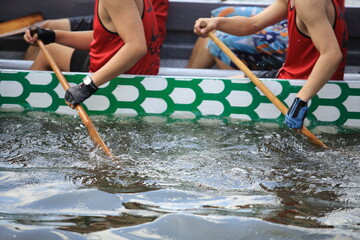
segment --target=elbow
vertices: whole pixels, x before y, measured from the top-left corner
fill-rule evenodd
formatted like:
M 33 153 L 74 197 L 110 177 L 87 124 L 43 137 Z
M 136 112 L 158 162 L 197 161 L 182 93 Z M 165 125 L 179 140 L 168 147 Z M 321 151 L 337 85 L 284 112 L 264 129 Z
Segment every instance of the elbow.
M 131 42 L 126 42 L 124 46 L 121 49 L 126 52 L 124 52 L 124 55 L 127 55 L 127 57 L 133 59 L 131 60 L 137 61 L 147 54 L 147 46 L 146 41 L 129 41 Z
M 342 61 L 344 57 L 342 52 L 340 51 L 338 51 L 336 57 L 337 62 L 338 64 Z
M 139 46 L 135 48 L 134 47 L 133 53 L 134 61 L 136 58 L 136 61 L 138 61 L 143 57 L 146 55 L 147 51 L 146 45 L 145 47 Z
M 336 50 L 332 51 L 331 57 L 336 64 L 337 65 L 341 62 L 344 56 L 343 55 L 341 51 L 340 50 L 339 48 L 338 50 Z
M 142 57 L 146 55 L 147 53 L 147 46 L 145 45 L 143 45 L 142 48 L 139 49 L 139 53 L 140 57 Z
M 337 68 L 340 63 L 343 59 L 343 55 L 340 49 L 327 49 L 329 50 L 325 53 L 319 55 L 323 57 L 323 59 L 330 68 L 330 66 L 336 68 Z
M 135 52 L 135 53 L 138 59 L 139 59 L 146 55 L 147 53 L 147 45 L 145 44 L 139 44 L 134 48 Z

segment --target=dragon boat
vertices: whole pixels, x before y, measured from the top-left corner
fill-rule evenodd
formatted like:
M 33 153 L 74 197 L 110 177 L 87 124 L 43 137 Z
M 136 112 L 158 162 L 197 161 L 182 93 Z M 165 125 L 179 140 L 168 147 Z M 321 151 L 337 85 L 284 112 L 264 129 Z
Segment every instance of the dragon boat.
M 105 84 L 90 98 L 83 103 L 84 107 L 89 115 L 102 115 L 126 117 L 153 117 L 169 121 L 183 120 L 200 121 L 204 119 L 214 119 L 226 122 L 237 121 L 253 121 L 281 125 L 284 120 L 283 115 L 261 92 L 248 78 L 241 78 L 178 76 L 166 75 L 172 69 L 162 69 L 159 76 L 121 75 Z M 0 111 L 4 112 L 23 111 L 42 111 L 60 114 L 75 114 L 77 113 L 66 105 L 63 98 L 65 93 L 54 73 L 45 71 L 31 71 L 27 70 L 1 69 L 0 74 Z M 309 129 L 317 129 L 323 131 L 355 130 L 360 129 L 360 79 L 351 79 L 352 75 L 348 74 L 348 79 L 343 81 L 329 81 L 310 102 L 306 124 Z M 305 80 L 294 80 L 260 79 L 282 102 L 289 106 Z M 80 83 L 87 73 L 63 73 L 70 85 Z
M 232 71 L 213 69 L 185 69 L 184 64 L 188 59 L 197 36 L 192 33 L 192 27 L 195 19 L 209 15 L 212 8 L 229 5 L 255 5 L 251 3 L 205 2 L 170 1 L 169 18 L 167 24 L 167 36 L 161 54 L 162 61 L 159 76 L 122 75 L 102 86 L 97 93 L 83 103 L 84 107 L 89 115 L 102 115 L 126 117 L 148 117 L 171 121 L 185 120 L 198 121 L 210 119 L 228 122 L 235 121 L 251 121 L 282 126 L 284 116 L 248 78 L 229 78 L 228 76 L 238 75 L 240 71 Z M 29 71 L 30 61 L 25 61 L 20 58 L 27 47 L 20 34 L 0 38 L 0 112 L 29 111 L 42 111 L 60 114 L 76 114 L 76 112 L 68 107 L 63 100 L 64 92 L 54 72 L 38 71 Z M 345 77 L 345 81 L 329 81 L 317 95 L 309 102 L 309 110 L 305 124 L 309 129 L 322 131 L 345 130 L 360 130 L 360 32 L 357 26 L 360 16 L 360 7 L 348 6 L 346 14 L 349 30 L 349 50 Z M 46 19 L 92 14 L 93 1 L 63 1 L 50 0 L 45 3 L 35 0 L 27 1 L 28 4 L 22 4 L 20 0 L 7 1 L 0 10 L 1 22 L 37 11 L 41 11 Z M 305 81 L 303 80 L 260 79 L 283 103 L 288 106 Z M 64 74 L 70 85 L 79 83 L 87 73 L 65 73 Z

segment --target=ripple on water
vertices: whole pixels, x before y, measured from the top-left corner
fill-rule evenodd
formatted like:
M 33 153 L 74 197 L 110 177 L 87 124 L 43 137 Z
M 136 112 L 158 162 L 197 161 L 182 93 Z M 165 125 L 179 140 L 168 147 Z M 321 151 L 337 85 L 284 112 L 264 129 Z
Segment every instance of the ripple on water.
M 77 118 L 47 114 L 8 114 L 0 113 L 0 198 L 4 205 L 0 205 L 0 221 L 7 224 L 0 231 L 18 236 L 35 231 L 39 235 L 50 234 L 44 226 L 76 239 L 83 238 L 75 233 L 93 233 L 92 237 L 109 235 L 128 236 L 133 231 L 138 232 L 141 240 L 149 232 L 170 238 L 181 239 L 178 232 L 167 233 L 164 227 L 186 222 L 199 222 L 202 227 L 189 232 L 192 236 L 214 229 L 214 236 L 229 237 L 240 232 L 236 230 L 224 233 L 233 224 L 253 224 L 260 240 L 267 234 L 263 227 L 276 230 L 280 236 L 289 236 L 294 239 L 304 238 L 309 239 L 335 239 L 338 234 L 352 238 L 359 233 L 359 202 L 360 140 L 357 134 L 322 134 L 318 137 L 337 150 L 324 150 L 312 145 L 303 137 L 288 130 L 272 128 L 249 123 L 209 124 L 178 122 L 168 123 L 151 123 L 133 119 L 93 118 L 94 123 L 116 157 L 115 161 L 108 158 L 99 150 L 94 147 L 86 131 Z M 313 230 L 332 227 L 318 235 Z

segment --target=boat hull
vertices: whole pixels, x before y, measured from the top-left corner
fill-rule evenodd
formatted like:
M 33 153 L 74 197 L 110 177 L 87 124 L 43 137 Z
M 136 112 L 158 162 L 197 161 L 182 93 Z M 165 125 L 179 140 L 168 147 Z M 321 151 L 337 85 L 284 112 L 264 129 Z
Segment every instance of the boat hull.
M 249 79 L 237 79 L 204 77 L 156 76 L 121 75 L 103 86 L 90 98 L 84 102 L 84 107 L 89 115 L 107 115 L 125 117 L 156 117 L 175 120 L 189 120 L 216 119 L 224 121 L 234 121 L 243 120 L 283 125 L 284 116 L 280 112 L 254 85 Z M 0 111 L 4 112 L 23 111 L 43 111 L 61 114 L 77 114 L 66 105 L 63 98 L 65 93 L 53 72 L 41 71 L 0 70 Z M 325 127 L 337 127 L 353 129 L 360 128 L 360 81 L 353 80 L 349 81 L 330 81 L 323 88 L 309 103 L 309 110 L 305 124 L 310 129 Z M 262 79 L 263 83 L 282 101 L 289 106 L 305 81 L 301 80 L 292 80 Z M 63 73 L 71 85 L 79 83 L 87 73 Z

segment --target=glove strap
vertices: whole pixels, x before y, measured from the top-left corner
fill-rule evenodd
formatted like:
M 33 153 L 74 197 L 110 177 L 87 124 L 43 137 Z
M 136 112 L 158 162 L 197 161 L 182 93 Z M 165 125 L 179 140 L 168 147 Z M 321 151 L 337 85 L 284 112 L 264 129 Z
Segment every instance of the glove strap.
M 306 107 L 307 107 L 307 102 L 300 99 L 301 98 L 296 97 L 288 112 L 288 115 L 295 118 L 297 117 L 301 108 Z
M 54 30 L 41 28 L 42 27 L 38 27 L 36 28 L 36 32 L 38 35 L 40 40 L 41 38 L 45 45 L 46 44 L 54 43 L 56 39 L 56 35 Z

